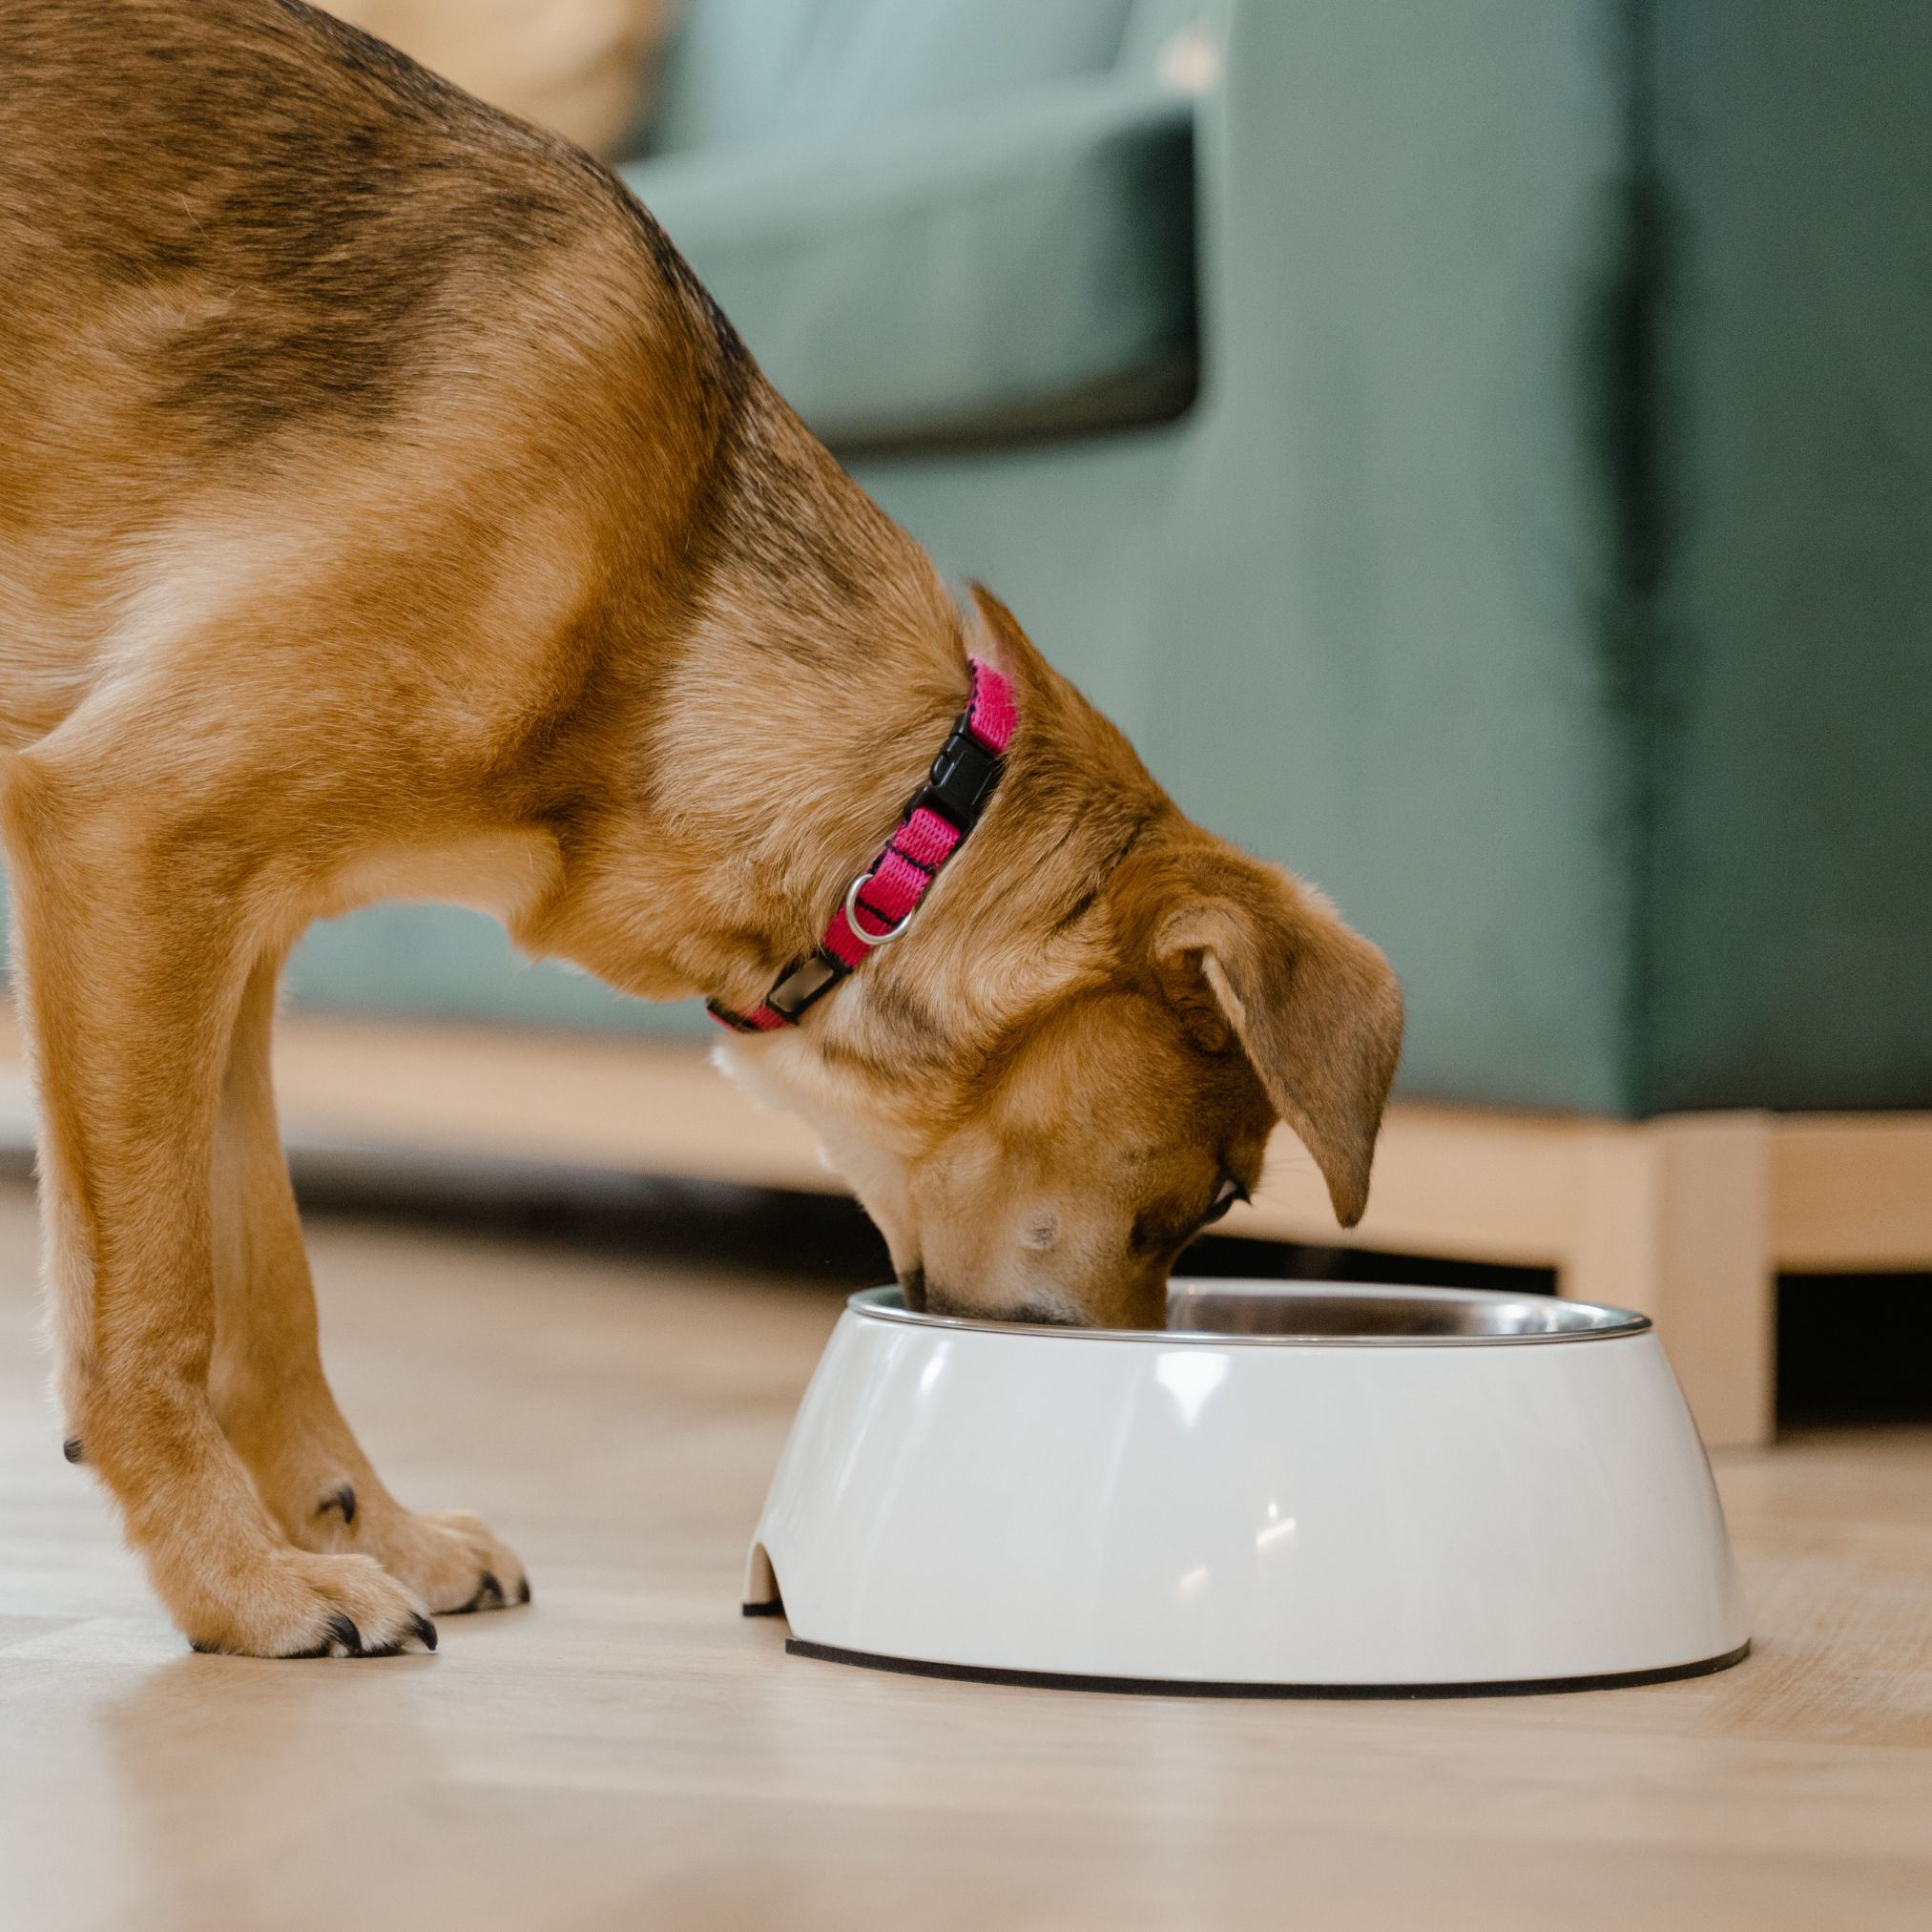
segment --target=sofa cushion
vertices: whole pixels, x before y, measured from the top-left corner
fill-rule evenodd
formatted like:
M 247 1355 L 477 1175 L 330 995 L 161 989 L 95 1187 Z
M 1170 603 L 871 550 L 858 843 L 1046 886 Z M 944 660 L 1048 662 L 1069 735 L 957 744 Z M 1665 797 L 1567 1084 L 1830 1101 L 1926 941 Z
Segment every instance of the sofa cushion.
M 648 135 L 654 155 L 724 146 L 775 145 L 844 136 L 903 117 L 922 115 L 1060 78 L 1106 71 L 1120 55 L 1133 0 L 687 0 L 664 62 L 661 93 Z
M 1110 74 L 1078 77 L 836 142 L 733 148 L 651 159 L 622 171 L 737 325 L 773 382 L 821 437 L 840 447 L 922 445 L 1143 422 L 1177 412 L 1194 390 L 1195 332 L 1192 104 L 1151 80 Z

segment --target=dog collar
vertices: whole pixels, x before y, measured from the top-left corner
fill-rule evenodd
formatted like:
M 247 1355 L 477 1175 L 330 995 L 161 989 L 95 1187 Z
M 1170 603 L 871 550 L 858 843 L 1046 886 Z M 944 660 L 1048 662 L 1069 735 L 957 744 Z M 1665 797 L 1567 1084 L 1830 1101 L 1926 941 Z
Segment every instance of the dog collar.
M 725 1027 L 742 1033 L 767 1032 L 797 1024 L 803 1012 L 859 966 L 873 949 L 900 936 L 942 869 L 978 821 L 999 780 L 1017 718 L 1012 684 L 1003 674 L 973 658 L 971 696 L 932 766 L 927 779 L 907 804 L 896 833 L 867 868 L 854 878 L 816 950 L 787 967 L 758 1005 L 743 1014 L 707 999 L 708 1012 Z

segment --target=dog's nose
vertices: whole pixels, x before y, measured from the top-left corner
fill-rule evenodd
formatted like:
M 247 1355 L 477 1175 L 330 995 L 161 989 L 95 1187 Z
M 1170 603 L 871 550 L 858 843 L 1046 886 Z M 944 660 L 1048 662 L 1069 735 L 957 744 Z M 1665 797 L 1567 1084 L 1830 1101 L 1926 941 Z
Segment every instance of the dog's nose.
M 897 1271 L 904 1306 L 913 1312 L 924 1313 L 926 1309 L 927 1302 L 924 1271 L 922 1266 Z

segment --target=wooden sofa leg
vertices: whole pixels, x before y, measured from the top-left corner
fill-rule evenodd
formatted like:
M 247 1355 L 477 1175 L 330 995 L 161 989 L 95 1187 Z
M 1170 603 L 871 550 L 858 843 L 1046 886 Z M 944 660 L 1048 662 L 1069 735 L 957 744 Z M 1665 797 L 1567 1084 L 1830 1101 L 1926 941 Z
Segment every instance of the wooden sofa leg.
M 1775 1267 L 1771 1232 L 1771 1120 L 1762 1112 L 1672 1115 L 1633 1126 L 1607 1124 L 1588 1133 L 1572 1244 L 1559 1270 L 1559 1290 L 1568 1296 L 1636 1307 L 1652 1316 L 1706 1444 L 1714 1447 L 1763 1444 L 1775 1427 Z

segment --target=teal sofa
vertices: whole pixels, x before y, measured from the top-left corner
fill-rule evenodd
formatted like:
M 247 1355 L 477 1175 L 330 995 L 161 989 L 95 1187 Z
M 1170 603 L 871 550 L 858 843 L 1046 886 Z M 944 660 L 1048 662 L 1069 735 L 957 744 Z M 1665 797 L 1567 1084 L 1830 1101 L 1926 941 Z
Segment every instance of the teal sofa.
M 1932 14 L 1907 0 L 1820 10 L 1791 0 L 687 0 L 647 150 L 625 170 L 781 386 L 883 503 L 956 571 L 993 583 L 1047 651 L 1123 724 L 1182 804 L 1207 824 L 1321 883 L 1396 961 L 1412 1015 L 1401 1090 L 1412 1098 L 1635 1117 L 1686 1110 L 1932 1106 Z M 493 929 L 462 914 L 383 908 L 317 931 L 295 965 L 298 1001 L 564 1024 L 702 1029 L 693 1015 L 630 1006 L 558 969 L 518 970 Z

